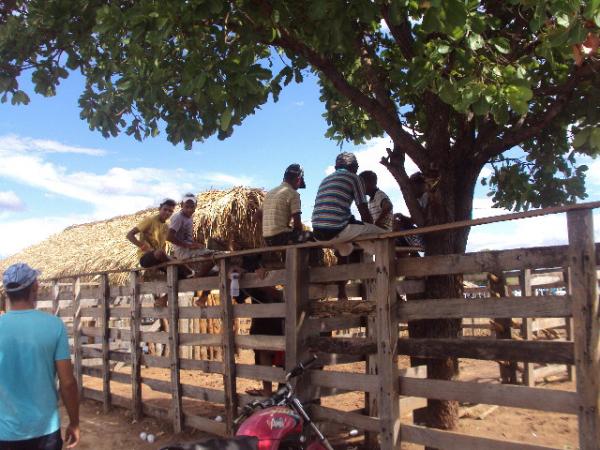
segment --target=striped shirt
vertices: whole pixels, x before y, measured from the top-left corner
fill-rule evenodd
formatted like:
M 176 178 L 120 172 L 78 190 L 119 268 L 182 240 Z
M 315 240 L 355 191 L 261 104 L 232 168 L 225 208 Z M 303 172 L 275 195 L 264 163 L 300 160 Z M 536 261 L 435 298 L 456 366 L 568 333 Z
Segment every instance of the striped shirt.
M 299 193 L 287 182 L 282 182 L 282 184 L 268 192 L 265 196 L 263 206 L 263 237 L 271 237 L 283 233 L 292 231 L 290 224 L 293 215 L 301 212 L 301 202 Z
M 312 225 L 314 229 L 341 230 L 347 226 L 352 215 L 350 208 L 353 201 L 358 205 L 367 203 L 363 184 L 359 177 L 355 174 L 345 169 L 338 169 L 323 180 L 318 189 L 312 216 Z

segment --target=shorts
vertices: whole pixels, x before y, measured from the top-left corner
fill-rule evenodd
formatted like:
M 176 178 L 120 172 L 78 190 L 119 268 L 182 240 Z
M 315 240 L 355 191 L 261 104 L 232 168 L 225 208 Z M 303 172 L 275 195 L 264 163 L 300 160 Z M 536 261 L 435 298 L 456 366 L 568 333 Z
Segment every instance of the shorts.
M 294 230 L 293 231 L 285 232 L 272 236 L 266 237 L 264 238 L 266 245 L 270 247 L 273 246 L 282 246 L 290 244 L 294 244 L 299 242 L 300 233 Z
M 0 450 L 61 450 L 62 448 L 63 442 L 60 429 L 50 434 L 30 439 L 15 441 L 0 441 Z

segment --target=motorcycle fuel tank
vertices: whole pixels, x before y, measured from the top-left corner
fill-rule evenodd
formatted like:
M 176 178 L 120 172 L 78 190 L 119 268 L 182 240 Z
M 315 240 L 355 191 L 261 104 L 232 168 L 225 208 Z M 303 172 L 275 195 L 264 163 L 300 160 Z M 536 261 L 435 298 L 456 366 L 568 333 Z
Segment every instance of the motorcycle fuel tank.
M 244 421 L 239 428 L 236 434 L 238 436 L 256 436 L 259 440 L 259 450 L 275 450 L 279 448 L 279 443 L 294 435 L 300 435 L 302 432 L 302 421 L 298 415 L 288 407 L 282 406 L 275 406 L 256 412 Z

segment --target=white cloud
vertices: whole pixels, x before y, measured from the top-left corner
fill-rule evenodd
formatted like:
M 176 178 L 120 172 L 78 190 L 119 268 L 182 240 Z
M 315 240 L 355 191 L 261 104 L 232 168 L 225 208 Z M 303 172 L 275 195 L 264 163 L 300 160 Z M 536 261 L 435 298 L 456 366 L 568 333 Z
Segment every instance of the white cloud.
M 62 153 L 83 154 L 93 156 L 101 156 L 106 154 L 105 150 L 93 148 L 66 145 L 57 141 L 44 139 L 37 139 L 10 134 L 8 135 L 0 136 L 0 148 L 16 152 L 35 151 L 43 153 Z
M 21 211 L 25 209 L 25 206 L 22 200 L 18 197 L 16 193 L 12 191 L 0 191 L 0 211 Z

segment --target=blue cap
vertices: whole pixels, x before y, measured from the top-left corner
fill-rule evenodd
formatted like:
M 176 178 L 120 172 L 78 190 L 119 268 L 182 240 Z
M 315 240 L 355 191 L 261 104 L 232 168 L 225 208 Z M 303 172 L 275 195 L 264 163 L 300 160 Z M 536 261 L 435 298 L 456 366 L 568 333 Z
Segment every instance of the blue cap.
M 39 271 L 33 269 L 25 263 L 17 263 L 8 267 L 3 274 L 3 283 L 4 287 L 7 292 L 13 292 L 18 291 L 27 287 L 33 283 L 39 275 Z

